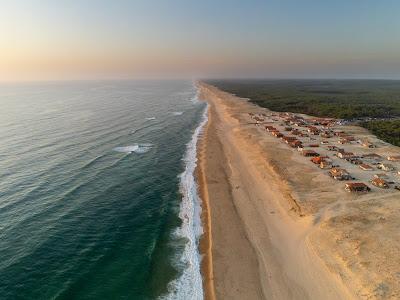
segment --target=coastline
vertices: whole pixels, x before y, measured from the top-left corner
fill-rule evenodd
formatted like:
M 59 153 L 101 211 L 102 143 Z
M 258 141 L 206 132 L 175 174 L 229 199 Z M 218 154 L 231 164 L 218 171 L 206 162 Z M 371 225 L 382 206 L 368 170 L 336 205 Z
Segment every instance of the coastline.
M 266 187 L 264 181 L 268 175 L 270 181 L 275 183 L 279 180 L 273 166 L 263 170 L 269 172 L 260 178 L 253 177 L 260 171 L 255 169 L 252 162 L 242 161 L 250 153 L 243 143 L 237 148 L 240 152 L 232 153 L 234 145 L 241 141 L 236 138 L 238 122 L 224 111 L 221 101 L 225 101 L 214 93 L 218 90 L 200 83 L 200 97 L 209 104 L 208 121 L 203 136 L 198 145 L 198 163 L 196 174 L 201 193 L 204 210 L 202 218 L 206 229 L 201 242 L 203 284 L 206 299 L 315 299 L 323 297 L 327 299 L 353 299 L 337 278 L 332 278 L 306 240 L 298 241 L 308 228 L 305 224 L 310 221 L 298 216 L 299 210 L 287 186 L 270 188 L 265 192 Z M 294 240 L 290 233 L 296 231 L 296 227 L 300 227 Z M 259 197 L 269 197 L 267 203 Z M 246 101 L 238 105 L 249 105 Z M 305 261 L 299 264 L 300 258 Z M 261 156 L 254 150 L 255 155 Z M 223 96 L 231 97 L 227 93 Z M 259 213 L 264 210 L 265 215 Z M 305 270 L 314 265 L 310 270 Z M 304 276 L 305 271 L 309 276 Z M 284 242 L 280 241 L 284 236 Z
M 378 256 L 370 236 L 378 235 L 383 223 L 369 222 L 370 215 L 375 216 L 384 209 L 380 206 L 371 204 L 375 197 L 374 193 L 357 198 L 343 191 L 343 183 L 333 182 L 328 176 L 320 175 L 314 166 L 267 134 L 260 128 L 249 122 L 248 113 L 257 113 L 269 111 L 204 83 L 199 83 L 200 98 L 209 104 L 209 119 L 198 145 L 198 164 L 196 175 L 203 202 L 203 224 L 208 224 L 201 242 L 203 285 L 207 299 L 322 299 L 347 299 L 362 298 L 385 299 L 387 285 L 391 295 L 396 295 L 398 286 L 395 282 L 395 266 L 385 275 L 380 274 L 378 267 L 389 262 Z M 395 201 L 395 194 L 389 193 L 379 197 L 392 205 Z M 387 241 L 385 253 L 393 252 L 397 245 Z M 368 134 L 360 128 L 345 128 L 359 134 Z M 398 151 L 398 148 L 382 146 L 382 150 Z M 387 240 L 396 233 L 393 223 Z M 362 226 L 349 222 L 349 218 L 362 222 Z M 385 282 L 383 296 L 378 288 Z M 368 251 L 373 251 L 373 255 L 368 255 Z M 371 235 L 364 234 L 365 229 Z M 372 263 L 365 263 L 368 258 Z

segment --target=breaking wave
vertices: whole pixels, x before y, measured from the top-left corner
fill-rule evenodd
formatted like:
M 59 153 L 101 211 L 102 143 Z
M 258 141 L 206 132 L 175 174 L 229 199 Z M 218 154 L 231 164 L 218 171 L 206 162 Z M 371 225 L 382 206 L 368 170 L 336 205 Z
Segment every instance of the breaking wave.
M 133 152 L 138 154 L 142 154 L 147 152 L 150 151 L 153 146 L 153 144 L 135 144 L 130 146 L 118 147 L 117 147 L 112 150 L 119 152 L 131 154 Z
M 182 271 L 180 277 L 172 281 L 168 286 L 169 294 L 161 297 L 164 300 L 177 299 L 187 300 L 185 299 L 199 300 L 204 298 L 203 292 L 202 279 L 200 268 L 201 257 L 198 248 L 199 240 L 203 232 L 201 221 L 201 201 L 197 192 L 197 186 L 194 175 L 195 169 L 197 165 L 197 143 L 200 135 L 207 120 L 207 105 L 203 113 L 201 122 L 195 131 L 190 142 L 187 145 L 186 153 L 184 158 L 185 166 L 184 172 L 180 176 L 180 191 L 182 195 L 182 200 L 179 215 L 182 221 L 181 227 L 178 228 L 174 234 L 176 238 L 187 240 L 182 256 L 178 258 L 175 263 L 176 267 Z

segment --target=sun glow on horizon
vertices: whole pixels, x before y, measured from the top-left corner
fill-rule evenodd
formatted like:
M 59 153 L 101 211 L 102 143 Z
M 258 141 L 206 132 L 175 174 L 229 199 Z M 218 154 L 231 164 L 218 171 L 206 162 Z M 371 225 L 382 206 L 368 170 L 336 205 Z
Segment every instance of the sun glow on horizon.
M 0 80 L 49 79 L 166 76 L 243 76 L 288 77 L 377 77 L 400 78 L 400 39 L 398 32 L 400 21 L 395 12 L 400 9 L 400 3 L 393 1 L 383 1 L 378 3 L 371 1 L 338 1 L 334 3 L 312 3 L 306 0 L 301 6 L 295 1 L 231 1 L 223 0 L 216 3 L 209 1 L 131 1 L 123 0 L 111 2 L 90 0 L 86 1 L 15 0 L 3 2 L 0 14 Z

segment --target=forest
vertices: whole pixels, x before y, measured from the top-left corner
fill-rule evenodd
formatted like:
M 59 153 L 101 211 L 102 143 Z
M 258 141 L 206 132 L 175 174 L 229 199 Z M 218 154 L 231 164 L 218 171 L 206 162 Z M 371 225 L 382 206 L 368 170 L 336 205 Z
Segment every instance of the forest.
M 287 111 L 306 114 L 319 117 L 330 117 L 354 121 L 359 120 L 360 124 L 384 140 L 399 146 L 399 129 L 400 121 L 391 119 L 400 118 L 400 81 L 392 80 L 207 80 L 207 82 L 223 90 L 244 98 L 249 98 L 251 102 L 275 111 Z

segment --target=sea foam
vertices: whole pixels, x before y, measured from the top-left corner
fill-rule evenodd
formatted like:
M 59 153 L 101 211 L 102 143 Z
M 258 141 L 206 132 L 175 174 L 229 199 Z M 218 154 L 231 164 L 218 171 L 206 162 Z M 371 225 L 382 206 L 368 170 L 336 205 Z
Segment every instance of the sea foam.
M 139 154 L 145 153 L 149 151 L 153 146 L 153 144 L 135 144 L 130 146 L 118 147 L 117 147 L 112 150 L 119 152 L 131 154 L 133 152 Z
M 197 165 L 197 143 L 200 135 L 207 121 L 207 111 L 208 107 L 206 106 L 203 113 L 201 122 L 195 130 L 191 140 L 187 145 L 186 153 L 184 158 L 185 166 L 185 170 L 180 176 L 180 191 L 183 197 L 181 203 L 179 216 L 182 221 L 181 227 L 178 228 L 174 234 L 179 238 L 183 238 L 187 241 L 182 255 L 176 263 L 177 267 L 183 267 L 181 276 L 170 283 L 168 287 L 169 292 L 168 295 L 162 296 L 161 299 L 178 299 L 187 300 L 185 299 L 198 300 L 203 299 L 204 297 L 200 267 L 201 258 L 198 247 L 200 238 L 203 232 L 201 221 L 201 202 L 197 190 L 197 186 L 194 175 L 195 169 Z

